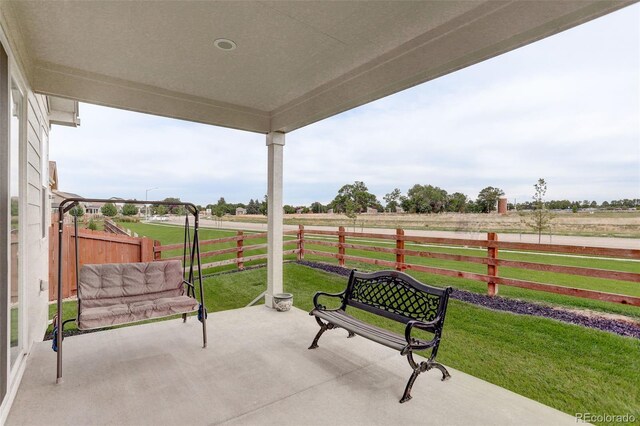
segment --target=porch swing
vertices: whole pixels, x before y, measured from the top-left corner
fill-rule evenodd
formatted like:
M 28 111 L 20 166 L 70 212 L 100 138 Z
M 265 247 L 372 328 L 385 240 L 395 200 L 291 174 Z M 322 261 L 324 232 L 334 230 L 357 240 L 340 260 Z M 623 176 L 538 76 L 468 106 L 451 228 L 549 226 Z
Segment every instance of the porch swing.
M 145 205 L 183 206 L 186 210 L 182 261 L 176 260 L 115 264 L 87 264 L 79 268 L 78 218 L 74 214 L 75 246 L 75 276 L 77 292 L 77 317 L 62 322 L 63 230 L 65 214 L 81 203 L 89 202 L 98 203 L 108 203 L 114 200 L 79 198 L 67 198 L 61 202 L 58 208 L 58 269 L 57 312 L 53 322 L 53 337 L 52 348 L 57 354 L 57 383 L 62 382 L 62 345 L 65 324 L 75 321 L 79 330 L 89 330 L 132 323 L 181 314 L 185 323 L 188 314 L 197 312 L 198 319 L 202 324 L 203 349 L 207 346 L 206 320 L 207 316 L 204 300 L 199 242 L 199 218 L 197 208 L 192 203 L 176 202 L 125 200 L 121 201 L 128 204 Z M 190 214 L 194 216 L 193 241 L 191 236 L 189 218 Z M 199 302 L 195 290 L 194 279 L 197 279 L 199 291 Z M 194 275 L 194 263 L 198 268 L 197 278 Z

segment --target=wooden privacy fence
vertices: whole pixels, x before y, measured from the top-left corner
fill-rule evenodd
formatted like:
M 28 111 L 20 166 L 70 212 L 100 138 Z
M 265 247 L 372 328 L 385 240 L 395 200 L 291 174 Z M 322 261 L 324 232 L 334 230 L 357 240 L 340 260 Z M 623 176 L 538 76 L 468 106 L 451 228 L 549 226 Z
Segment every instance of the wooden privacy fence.
M 403 229 L 397 229 L 395 234 L 348 232 L 342 226 L 335 231 L 323 230 L 306 230 L 301 225 L 298 230 L 285 232 L 286 236 L 296 236 L 284 241 L 284 255 L 296 254 L 299 261 L 308 255 L 337 259 L 339 265 L 344 266 L 346 261 L 358 262 L 391 268 L 401 271 L 410 270 L 445 276 L 468 279 L 487 283 L 488 294 L 497 295 L 499 285 L 503 285 L 597 300 L 640 306 L 640 297 L 630 296 L 499 276 L 500 267 L 517 268 L 523 270 L 539 271 L 640 283 L 640 273 L 571 266 L 556 265 L 526 261 L 503 259 L 499 257 L 500 250 L 546 253 L 640 260 L 640 250 L 563 245 L 539 244 L 499 241 L 497 233 L 488 233 L 486 239 L 439 238 L 406 235 Z M 202 259 L 209 259 L 234 253 L 233 258 L 211 262 L 203 262 L 202 269 L 234 264 L 242 270 L 245 262 L 268 258 L 265 253 L 247 255 L 247 253 L 265 249 L 267 244 L 245 245 L 245 241 L 266 238 L 266 233 L 248 234 L 238 231 L 237 236 L 201 241 Z M 486 265 L 486 273 L 478 273 L 417 264 L 411 258 L 426 258 Z M 427 247 L 405 248 L 405 243 L 410 243 L 459 248 L 475 248 L 486 249 L 486 256 L 472 256 L 437 252 Z M 376 253 L 386 253 L 391 255 L 389 260 L 347 254 L 348 249 Z M 154 247 L 155 258 L 160 259 L 162 252 L 183 248 L 181 243 Z M 235 242 L 235 246 L 216 250 L 207 251 L 212 245 Z M 309 249 L 309 245 L 329 247 L 334 251 Z M 396 246 L 387 247 L 376 245 L 383 242 Z M 182 255 L 163 259 L 182 259 Z M 347 243 L 347 237 L 353 240 Z
M 79 229 L 78 233 L 79 253 L 78 261 L 80 266 L 87 264 L 147 262 L 154 260 L 154 254 L 153 250 L 154 240 L 147 238 L 137 238 L 105 232 L 85 229 Z M 76 285 L 75 260 L 75 234 L 73 225 L 64 225 L 63 230 L 63 284 L 62 293 L 64 298 L 75 296 L 77 292 Z M 49 300 L 55 300 L 57 296 L 58 250 L 58 229 L 57 222 L 54 222 L 50 228 L 49 237 L 50 246 L 49 275 Z

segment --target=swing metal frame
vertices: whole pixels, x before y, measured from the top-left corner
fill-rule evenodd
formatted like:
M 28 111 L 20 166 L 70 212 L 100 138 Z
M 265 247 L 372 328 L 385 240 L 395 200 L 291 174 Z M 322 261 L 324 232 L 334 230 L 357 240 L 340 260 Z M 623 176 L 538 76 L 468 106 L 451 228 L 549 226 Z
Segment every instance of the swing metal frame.
M 183 257 L 184 279 L 183 283 L 187 285 L 187 295 L 197 300 L 194 282 L 194 278 L 198 280 L 199 302 L 198 318 L 202 324 L 203 349 L 207 347 L 207 339 L 206 322 L 207 314 L 205 304 L 201 268 L 201 259 L 199 243 L 199 211 L 194 204 L 185 202 L 150 201 L 128 200 L 116 200 L 119 203 L 150 206 L 183 206 L 188 211 L 185 216 Z M 54 345 L 57 355 L 57 372 L 56 383 L 62 383 L 62 361 L 64 325 L 69 322 L 78 321 L 78 317 L 62 321 L 62 281 L 64 265 L 62 260 L 64 219 L 65 214 L 81 203 L 91 202 L 96 203 L 113 203 L 114 199 L 83 198 L 75 197 L 64 199 L 58 207 L 58 246 L 57 313 L 54 319 L 54 330 L 57 326 Z M 76 288 L 78 288 L 79 280 L 79 261 L 78 217 L 74 215 L 75 245 L 75 266 Z M 192 242 L 189 221 L 189 214 L 194 216 L 193 238 Z M 194 277 L 194 264 L 197 264 L 198 270 L 197 277 Z M 181 316 L 186 323 L 187 315 L 186 313 Z M 188 272 L 185 266 L 188 258 L 189 262 Z

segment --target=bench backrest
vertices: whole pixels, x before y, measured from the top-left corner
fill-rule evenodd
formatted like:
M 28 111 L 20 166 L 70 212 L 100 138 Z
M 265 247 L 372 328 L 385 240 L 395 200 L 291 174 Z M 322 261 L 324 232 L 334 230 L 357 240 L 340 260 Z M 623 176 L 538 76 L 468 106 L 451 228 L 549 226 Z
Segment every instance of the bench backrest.
M 155 298 L 180 296 L 184 294 L 182 265 L 179 260 L 142 263 L 108 264 L 91 264 L 83 265 L 80 271 L 77 293 L 79 302 L 86 308 L 105 306 L 149 300 L 151 296 Z
M 363 273 L 355 270 L 351 273 L 345 296 L 345 304 L 384 316 L 391 319 L 405 323 L 411 320 L 418 320 L 426 322 L 432 321 L 438 318 L 443 321 L 451 288 L 439 288 L 426 285 L 416 280 L 412 277 L 404 273 L 396 271 L 382 271 L 371 273 Z

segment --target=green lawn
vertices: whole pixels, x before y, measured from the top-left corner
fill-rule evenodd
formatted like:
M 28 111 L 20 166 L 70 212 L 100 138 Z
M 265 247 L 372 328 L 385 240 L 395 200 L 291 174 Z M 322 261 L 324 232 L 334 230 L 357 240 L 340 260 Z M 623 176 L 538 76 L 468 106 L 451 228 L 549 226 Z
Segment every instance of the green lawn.
M 546 319 L 493 311 L 454 300 L 450 304 L 438 359 L 447 365 L 573 415 L 577 412 L 631 414 L 640 417 L 640 340 L 620 336 Z M 243 307 L 266 288 L 266 269 L 261 268 L 232 274 L 217 275 L 206 279 L 206 304 L 210 312 Z M 341 291 L 346 286 L 346 278 L 294 264 L 286 264 L 284 268 L 285 290 L 294 294 L 294 305 L 303 310 L 311 310 L 313 294 L 319 290 L 331 292 Z M 377 324 L 398 331 L 402 331 L 398 324 L 376 317 L 372 318 Z M 74 317 L 75 303 L 65 302 L 65 318 Z M 314 335 L 308 335 L 310 343 Z M 215 319 L 210 325 L 215 327 Z
M 586 289 L 636 296 L 640 296 L 640 287 L 638 283 L 546 272 L 532 271 L 514 268 L 500 267 L 499 276 Z M 626 305 L 561 295 L 500 285 L 499 290 L 500 295 L 510 297 L 579 309 L 588 309 L 640 318 L 640 308 Z M 628 260 L 606 259 L 591 257 L 553 256 L 537 253 L 500 251 L 499 258 L 506 259 L 551 264 L 623 271 L 640 273 L 640 262 Z M 406 271 L 411 275 L 427 283 L 438 286 L 450 286 L 486 295 L 488 285 L 477 281 L 411 271 Z M 428 266 L 486 274 L 487 269 L 485 265 L 456 261 L 407 256 L 406 262 Z M 429 246 L 406 244 L 406 249 L 419 250 L 469 256 L 486 257 L 486 250 Z M 395 255 L 362 250 L 346 249 L 347 255 L 395 261 Z M 368 270 L 385 269 L 389 268 L 363 263 L 347 261 L 346 267 Z M 316 245 L 310 241 L 305 241 L 305 249 L 317 250 L 336 253 L 338 248 Z M 306 254 L 305 260 L 319 261 L 337 264 L 337 260 L 321 256 Z M 366 240 L 367 245 L 382 247 L 395 247 L 395 243 L 388 244 Z M 364 244 L 356 239 L 347 239 L 348 243 Z
M 636 283 L 537 271 L 530 271 L 513 268 L 501 267 L 499 271 L 500 276 L 621 294 L 640 296 L 640 284 Z M 640 308 L 632 306 L 517 288 L 501 285 L 498 292 L 503 296 L 577 309 L 586 309 L 640 318 Z M 568 256 L 554 256 L 536 253 L 500 251 L 499 258 L 506 259 L 551 264 L 615 270 L 640 273 L 640 262 L 636 261 Z M 134 223 L 121 223 L 139 234 L 160 240 L 162 244 L 181 243 L 184 239 L 184 232 L 181 226 Z M 437 286 L 450 286 L 486 295 L 487 285 L 478 281 L 410 271 L 408 273 L 422 281 Z M 416 257 L 407 257 L 406 262 L 428 266 L 479 273 L 486 273 L 486 266 L 472 263 Z M 486 256 L 486 250 L 420 245 L 407 243 L 405 248 L 416 250 L 427 250 L 433 252 L 482 257 Z M 346 249 L 347 255 L 394 261 L 396 255 L 360 250 Z M 236 231 L 202 228 L 201 233 L 201 240 L 213 239 L 236 235 Z M 347 243 L 365 244 L 381 247 L 394 247 L 396 242 L 371 241 L 367 239 L 347 238 Z M 346 261 L 346 267 L 366 270 L 389 269 L 365 263 Z M 315 250 L 337 253 L 337 248 L 317 245 L 310 239 L 305 242 L 305 248 Z M 234 241 L 200 248 L 203 252 L 236 246 Z M 336 264 L 338 260 L 319 256 L 307 254 L 304 260 L 319 261 Z M 203 264 L 232 258 L 236 255 L 232 253 L 211 258 L 203 258 Z M 222 267 L 206 269 L 204 274 L 237 269 L 234 264 Z M 266 248 L 245 252 L 245 256 L 266 253 Z M 245 245 L 261 244 L 266 242 L 265 238 L 246 241 Z M 167 253 L 163 253 L 163 257 L 182 255 L 182 250 L 175 250 Z M 265 259 L 245 263 L 246 267 L 266 263 Z M 295 260 L 295 255 L 288 255 L 285 260 Z M 323 240 L 338 241 L 334 238 L 321 238 Z
M 160 241 L 162 245 L 184 243 L 184 228 L 181 226 L 139 223 L 123 223 L 119 224 L 137 233 L 141 236 L 145 236 Z M 199 232 L 200 241 L 223 238 L 237 235 L 237 231 L 205 228 L 201 228 Z M 234 247 L 236 246 L 236 242 L 227 242 L 213 245 L 201 245 L 201 252 L 211 251 Z M 211 257 L 202 257 L 202 264 L 210 263 L 235 258 L 236 253 L 229 253 Z M 208 268 L 204 269 L 204 275 L 224 271 L 228 271 L 237 269 L 235 265 L 227 265 L 222 267 Z M 183 252 L 181 248 L 161 253 L 163 258 L 181 256 Z M 266 238 L 256 238 L 244 242 L 245 246 L 262 244 L 266 244 Z M 261 254 L 266 254 L 266 249 L 255 249 L 253 250 L 245 250 L 244 256 L 251 256 Z M 256 260 L 245 262 L 245 267 L 253 266 L 265 263 L 267 260 Z M 289 255 L 284 258 L 290 260 L 294 259 L 295 255 Z M 246 231 L 244 235 L 253 234 L 253 232 Z M 291 249 L 295 247 L 292 244 L 285 249 Z M 286 239 L 293 239 L 293 236 L 287 236 Z

